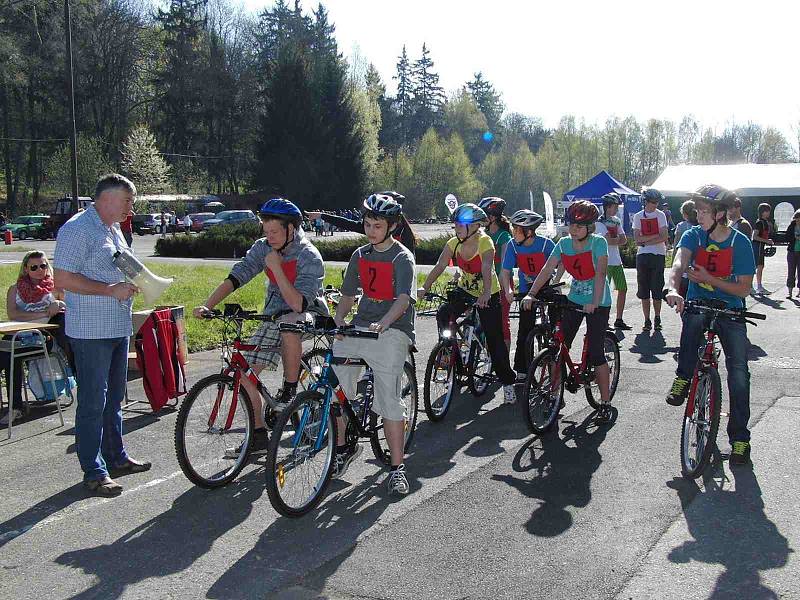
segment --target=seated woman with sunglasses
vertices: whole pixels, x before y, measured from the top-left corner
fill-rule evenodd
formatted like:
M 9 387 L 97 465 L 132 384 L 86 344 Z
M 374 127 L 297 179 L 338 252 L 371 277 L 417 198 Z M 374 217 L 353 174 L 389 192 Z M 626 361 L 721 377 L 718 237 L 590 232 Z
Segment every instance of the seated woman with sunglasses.
M 59 324 L 59 329 L 49 331 L 67 355 L 71 364 L 71 353 L 64 330 L 64 302 L 58 298 L 62 294 L 55 289 L 52 271 L 44 253 L 40 251 L 30 251 L 23 258 L 17 282 L 8 289 L 6 301 L 8 317 L 13 321 Z M 15 361 L 14 384 L 14 402 L 16 419 L 24 413 L 22 398 L 22 361 Z M 0 370 L 5 371 L 7 386 L 9 377 L 10 353 L 0 351 Z M 0 424 L 7 424 L 8 416 L 4 415 L 0 420 Z M 8 394 L 13 392 L 7 389 Z

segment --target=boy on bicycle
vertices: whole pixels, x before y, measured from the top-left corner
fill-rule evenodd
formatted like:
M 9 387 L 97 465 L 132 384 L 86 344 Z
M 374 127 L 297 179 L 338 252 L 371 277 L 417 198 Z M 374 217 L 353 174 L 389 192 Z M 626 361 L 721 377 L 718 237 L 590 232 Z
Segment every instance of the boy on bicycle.
M 564 310 L 562 316 L 562 325 L 566 346 L 570 347 L 586 313 L 589 361 L 595 368 L 595 377 L 600 390 L 601 406 L 598 412 L 598 419 L 605 422 L 610 420 L 610 371 L 604 352 L 605 334 L 610 316 L 611 296 L 606 278 L 608 262 L 608 245 L 605 238 L 593 234 L 600 212 L 592 202 L 581 200 L 570 204 L 566 214 L 569 225 L 569 236 L 560 239 L 543 268 L 537 276 L 523 304 L 523 309 L 529 310 L 533 299 L 547 282 L 552 272 L 561 264 L 573 278 L 568 296 L 572 310 Z
M 514 213 L 510 220 L 513 238 L 507 245 L 500 276 L 502 291 L 510 305 L 514 301 L 513 269 L 517 267 L 519 275 L 519 292 L 526 295 L 534 280 L 545 264 L 555 246 L 552 240 L 536 235 L 536 228 L 545 220 L 541 215 L 531 210 L 523 209 Z M 526 357 L 526 341 L 530 331 L 534 328 L 536 315 L 533 310 L 520 310 L 518 331 L 514 364 L 514 369 L 517 374 L 517 381 L 524 381 L 527 376 L 528 366 L 525 361 L 534 357 Z
M 716 185 L 704 185 L 689 195 L 696 205 L 698 224 L 685 232 L 678 244 L 671 275 L 671 287 L 666 297 L 667 303 L 679 313 L 683 312 L 684 300 L 678 292 L 682 276 L 686 271 L 689 281 L 686 300 L 721 300 L 731 309 L 744 309 L 744 299 L 749 294 L 756 269 L 751 242 L 744 234 L 729 227 L 727 212 L 736 197 L 734 193 Z M 745 324 L 722 318 L 719 337 L 725 354 L 730 402 L 728 434 L 732 448 L 730 464 L 748 464 L 750 455 L 750 433 L 747 427 L 750 413 L 750 376 L 747 361 L 748 341 Z M 675 406 L 681 406 L 688 395 L 689 387 L 698 359 L 698 349 L 703 342 L 704 315 L 686 314 L 682 315 L 683 323 L 676 376 L 665 402 Z
M 312 313 L 328 314 L 326 302 L 322 299 L 323 289 L 324 267 L 320 252 L 306 239 L 301 226 L 302 214 L 296 204 L 281 198 L 272 198 L 262 205 L 259 211 L 264 237 L 257 240 L 242 259 L 232 267 L 228 276 L 210 295 L 204 304 L 192 310 L 195 317 L 201 318 L 231 293 L 264 271 L 267 275 L 266 298 L 262 314 L 273 317 L 272 321 L 262 323 L 248 343 L 265 348 L 275 347 L 280 343 L 284 374 L 283 385 L 276 398 L 278 409 L 285 408 L 296 393 L 302 353 L 301 334 L 279 331 L 279 323 L 303 323 L 313 321 Z M 267 450 L 268 438 L 261 395 L 247 377 L 241 379 L 252 405 L 255 417 L 255 429 L 251 452 Z M 256 376 L 265 368 L 276 370 L 279 356 L 275 351 L 258 349 L 243 353 Z M 240 449 L 231 449 L 230 455 L 235 459 Z
M 359 288 L 364 291 L 352 324 L 380 334 L 378 339 L 343 337 L 334 343 L 333 352 L 336 357 L 361 358 L 369 364 L 374 374 L 373 411 L 381 417 L 391 457 L 391 467 L 387 483 L 389 493 L 408 494 L 410 490 L 404 467 L 406 409 L 401 398 L 403 368 L 414 340 L 415 261 L 412 252 L 393 238 L 392 234 L 401 219 L 402 205 L 389 195 L 373 194 L 363 201 L 365 233 L 370 243 L 357 249 L 352 255 L 344 276 L 341 298 L 334 318 L 337 326 L 343 325 L 354 304 Z M 337 417 L 339 421 L 334 477 L 341 477 L 361 451 L 360 445 L 348 446 L 345 437 L 346 425 L 343 417 Z M 359 370 L 351 366 L 337 365 L 333 369 L 347 397 L 354 398 Z

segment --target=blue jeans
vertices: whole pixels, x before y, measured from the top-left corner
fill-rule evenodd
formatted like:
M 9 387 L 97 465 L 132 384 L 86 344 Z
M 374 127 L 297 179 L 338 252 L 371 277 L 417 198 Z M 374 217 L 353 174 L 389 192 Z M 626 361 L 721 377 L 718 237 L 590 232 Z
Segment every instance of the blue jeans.
M 725 356 L 725 363 L 728 375 L 727 379 L 730 404 L 730 413 L 727 431 L 730 443 L 738 441 L 749 442 L 750 432 L 747 427 L 750 415 L 750 376 L 747 359 L 749 343 L 745 324 L 731 321 L 723 318 L 718 320 L 718 334 Z M 703 331 L 705 315 L 684 314 L 680 343 L 678 366 L 676 374 L 691 381 L 698 359 L 699 348 L 704 342 Z
M 77 454 L 84 476 L 84 480 L 101 479 L 108 476 L 108 468 L 121 465 L 128 460 L 122 441 L 122 417 L 121 402 L 125 395 L 127 375 L 127 357 L 129 337 L 104 339 L 82 339 L 70 338 L 75 360 L 78 389 L 75 423 Z

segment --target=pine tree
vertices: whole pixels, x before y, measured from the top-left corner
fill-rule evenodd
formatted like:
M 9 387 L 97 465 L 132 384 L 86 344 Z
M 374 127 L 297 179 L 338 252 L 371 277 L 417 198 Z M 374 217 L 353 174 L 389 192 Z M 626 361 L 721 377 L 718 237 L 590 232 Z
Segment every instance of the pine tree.
M 482 71 L 474 74 L 474 79 L 466 84 L 466 86 L 477 105 L 486 118 L 490 130 L 495 131 L 499 123 L 505 108 L 500 95 L 495 90 L 493 85 L 483 77 Z
M 419 137 L 431 127 L 438 125 L 441 110 L 445 102 L 444 90 L 439 84 L 439 76 L 433 69 L 434 63 L 430 56 L 430 52 L 424 42 L 420 59 L 415 62 L 412 69 L 413 79 L 413 88 L 412 92 L 414 111 L 414 120 L 412 128 L 415 138 Z
M 408 142 L 410 123 L 413 113 L 412 95 L 413 91 L 413 73 L 407 55 L 405 44 L 402 49 L 402 53 L 396 65 L 397 75 L 392 78 L 397 81 L 397 93 L 394 100 L 394 104 L 397 116 L 398 141 L 400 145 L 406 145 Z
M 163 192 L 167 184 L 170 174 L 170 169 L 159 152 L 154 137 L 146 125 L 137 125 L 129 133 L 120 150 L 121 154 L 121 164 L 123 171 L 135 184 L 140 193 L 150 193 Z

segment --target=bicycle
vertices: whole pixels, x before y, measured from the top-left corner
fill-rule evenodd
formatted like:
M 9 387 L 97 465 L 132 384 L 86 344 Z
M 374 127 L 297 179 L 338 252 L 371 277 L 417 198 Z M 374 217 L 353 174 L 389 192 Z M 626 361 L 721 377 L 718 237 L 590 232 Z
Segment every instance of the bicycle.
M 249 456 L 255 426 L 254 414 L 247 391 L 240 383 L 244 376 L 255 385 L 265 402 L 265 419 L 268 425 L 275 422 L 278 412 L 275 399 L 251 368 L 242 352 L 258 349 L 279 352 L 281 347 L 259 347 L 241 342 L 242 328 L 246 321 L 271 321 L 275 318 L 242 309 L 238 304 L 226 304 L 223 312 L 214 309 L 205 318 L 212 320 L 221 320 L 223 324 L 223 338 L 221 354 L 222 365 L 220 372 L 200 379 L 190 390 L 181 404 L 175 426 L 175 450 L 181 470 L 192 483 L 203 488 L 221 487 L 233 481 L 246 464 Z M 324 349 L 316 347 L 322 336 L 317 336 L 313 349 L 305 353 L 301 359 L 299 386 L 305 388 L 315 380 L 324 358 Z M 227 449 L 242 447 L 235 459 L 225 457 Z
M 683 476 L 690 478 L 696 478 L 700 476 L 709 463 L 716 445 L 721 409 L 721 384 L 718 369 L 718 359 L 721 351 L 717 346 L 718 328 L 718 319 L 722 317 L 737 322 L 755 325 L 750 319 L 766 320 L 766 315 L 728 308 L 723 300 L 692 300 L 684 302 L 684 312 L 706 315 L 703 334 L 705 339 L 698 350 L 699 359 L 691 380 L 681 431 L 681 463 Z
M 525 364 L 530 364 L 541 350 L 546 348 L 551 344 L 553 329 L 551 323 L 551 318 L 550 313 L 547 309 L 546 303 L 540 302 L 534 302 L 530 310 L 535 312 L 534 319 L 535 325 L 527 335 L 524 347 L 525 349 Z M 545 286 L 539 291 L 538 296 L 545 299 L 550 298 L 554 298 L 557 294 L 557 290 L 565 284 L 561 282 Z M 527 293 L 515 293 L 514 298 L 520 305 L 519 312 L 523 310 L 521 304 L 523 300 L 527 297 Z
M 595 410 L 601 409 L 599 387 L 595 380 L 595 368 L 589 364 L 588 338 L 585 334 L 580 363 L 576 365 L 571 358 L 565 340 L 561 318 L 558 317 L 549 345 L 538 354 L 531 364 L 526 378 L 523 397 L 528 401 L 520 403 L 523 418 L 532 433 L 542 434 L 551 429 L 557 420 L 558 413 L 563 406 L 564 388 L 575 394 L 583 386 L 588 404 Z M 609 367 L 609 402 L 613 399 L 618 384 L 620 369 L 619 340 L 613 331 L 606 330 L 604 337 L 604 351 Z M 555 306 L 560 314 L 564 310 L 581 311 L 569 303 L 564 295 L 559 295 L 553 300 L 535 300 L 540 303 Z
M 467 304 L 467 309 L 461 318 L 451 315 L 449 326 L 441 331 L 439 340 L 430 353 L 426 367 L 423 395 L 426 414 L 431 421 L 441 421 L 447 413 L 454 393 L 459 390 L 464 379 L 473 396 L 481 396 L 495 379 L 492 373 L 492 364 L 484 335 L 480 328 L 480 322 L 474 297 L 455 290 L 449 290 L 446 297 L 430 292 L 424 297 L 429 300 L 456 301 Z
M 300 517 L 316 507 L 322 499 L 331 479 L 336 453 L 338 426 L 337 417 L 343 413 L 347 421 L 345 437 L 348 444 L 358 443 L 360 438 L 369 438 L 374 455 L 384 465 L 390 465 L 389 449 L 383 430 L 383 419 L 371 410 L 373 401 L 373 374 L 364 360 L 355 358 L 336 358 L 331 347 L 326 350 L 321 372 L 309 390 L 299 393 L 285 411 L 280 414 L 274 427 L 267 456 L 266 467 L 267 491 L 272 506 L 281 514 L 288 517 Z M 401 393 L 406 409 L 404 451 L 408 453 L 416 425 L 418 396 L 416 374 L 409 360 L 404 363 Z M 335 378 L 331 365 L 345 365 L 349 367 L 368 367 L 360 381 L 354 399 L 349 399 Z M 339 335 L 377 340 L 379 333 L 358 330 L 350 325 L 331 329 L 326 332 L 330 336 Z M 297 326 L 281 325 L 281 330 L 296 330 Z

